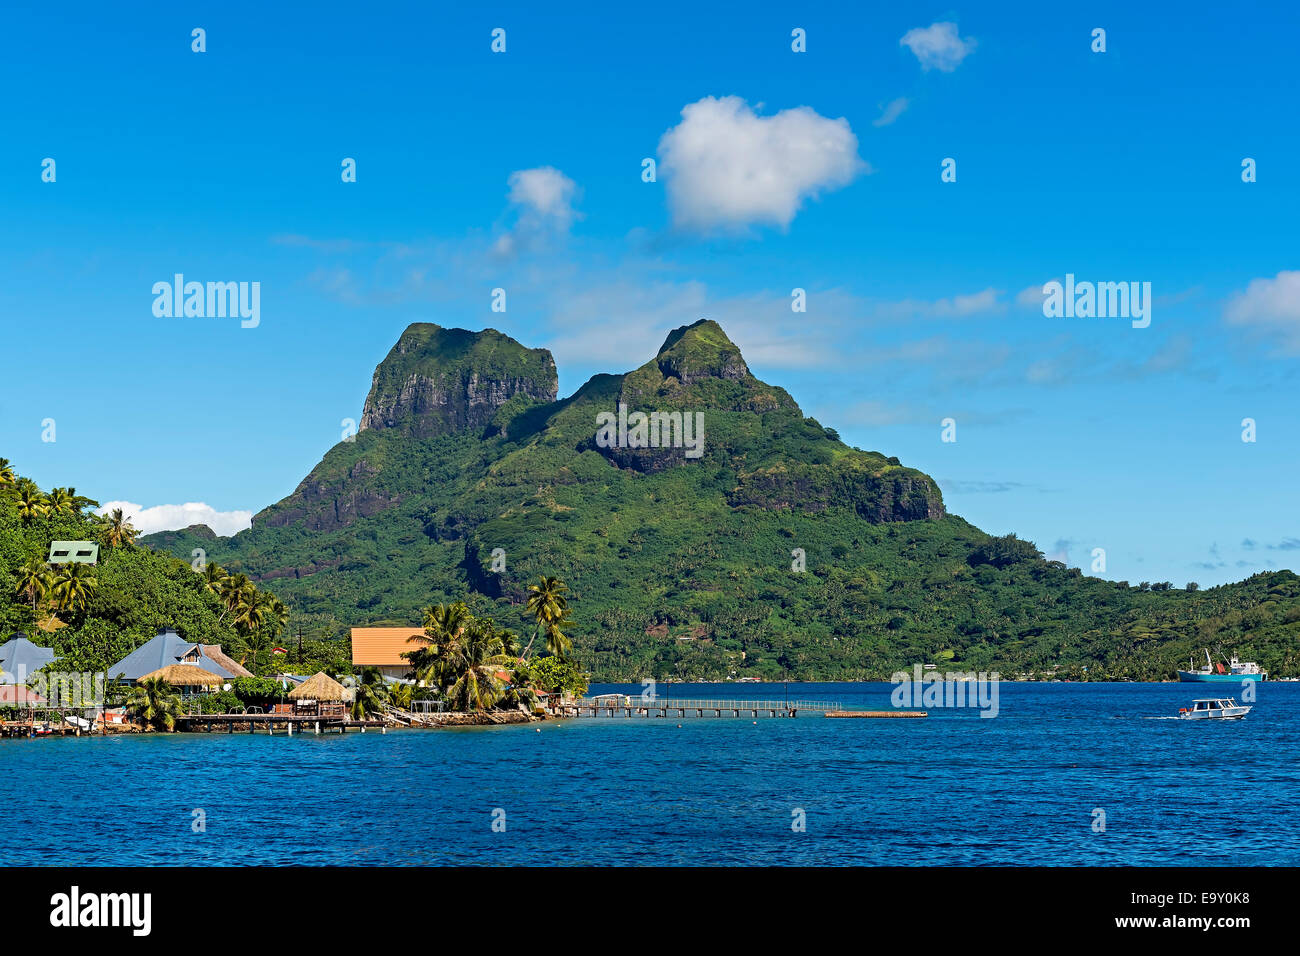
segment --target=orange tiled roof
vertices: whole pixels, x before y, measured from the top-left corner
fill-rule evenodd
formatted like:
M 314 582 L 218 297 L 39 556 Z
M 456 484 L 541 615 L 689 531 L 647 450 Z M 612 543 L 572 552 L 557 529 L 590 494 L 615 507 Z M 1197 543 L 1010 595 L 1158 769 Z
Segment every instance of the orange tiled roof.
M 409 662 L 400 655 L 419 648 L 421 643 L 408 640 L 414 636 L 425 638 L 423 630 L 417 627 L 356 627 L 351 629 L 352 641 L 352 662 L 354 666 L 406 666 Z

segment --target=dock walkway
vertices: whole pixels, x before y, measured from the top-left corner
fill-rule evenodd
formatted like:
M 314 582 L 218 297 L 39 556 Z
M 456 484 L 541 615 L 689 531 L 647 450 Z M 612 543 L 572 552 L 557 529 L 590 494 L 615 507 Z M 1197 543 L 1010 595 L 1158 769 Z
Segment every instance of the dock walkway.
M 588 698 L 552 705 L 551 712 L 557 716 L 572 717 L 698 717 L 795 717 L 800 713 L 815 713 L 843 712 L 844 708 L 836 702 L 801 700 L 733 700 L 727 699 L 707 700 L 666 698 L 646 699 L 630 696 L 607 695 L 595 698 Z
M 278 727 L 287 734 L 312 732 L 316 734 L 335 732 L 340 733 L 358 729 L 363 733 L 368 729 L 378 729 L 384 734 L 387 725 L 384 720 L 354 720 L 345 716 L 277 713 L 229 713 L 225 714 L 188 714 L 177 717 L 177 729 L 192 732 L 220 732 L 235 733 L 237 728 L 242 732 L 255 733 L 261 730 L 273 735 Z

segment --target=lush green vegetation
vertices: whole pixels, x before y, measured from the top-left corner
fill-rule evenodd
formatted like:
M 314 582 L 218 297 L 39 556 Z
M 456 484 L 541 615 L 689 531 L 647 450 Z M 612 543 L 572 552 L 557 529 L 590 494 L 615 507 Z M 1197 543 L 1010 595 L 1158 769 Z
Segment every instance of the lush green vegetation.
M 500 627 L 489 617 L 474 614 L 463 601 L 425 608 L 424 631 L 428 641 L 412 640 L 413 647 L 406 654 L 418 687 L 430 689 L 454 711 L 483 711 L 495 709 L 534 711 L 541 705 L 537 691 L 578 696 L 585 692 L 589 677 L 567 654 L 566 639 L 559 628 L 568 622 L 567 587 L 555 577 L 544 577 L 531 590 L 529 608 L 540 634 L 545 634 L 549 656 L 529 660 L 527 647 L 521 653 L 519 635 Z
M 127 711 L 135 719 L 150 728 L 163 731 L 173 731 L 182 711 L 182 704 L 180 696 L 168 682 L 161 678 L 152 678 L 141 682 L 129 690 L 126 700 Z
M 502 405 L 486 427 L 446 431 L 447 411 L 433 437 L 416 437 L 411 427 L 369 428 L 331 449 L 294 494 L 256 516 L 252 530 L 221 540 L 204 527 L 152 536 L 148 544 L 184 557 L 200 546 L 233 572 L 273 585 L 321 639 L 341 635 L 354 623 L 411 623 L 428 602 L 465 600 L 470 610 L 520 628 L 536 626 L 526 583 L 549 573 L 561 575 L 583 607 L 582 621 L 561 630 L 578 661 L 602 680 L 757 677 L 819 679 L 881 678 L 920 661 L 1036 677 L 1171 679 L 1178 665 L 1206 646 L 1258 661 L 1275 676 L 1300 675 L 1300 578 L 1288 571 L 1256 575 L 1238 584 L 1206 589 L 1108 582 L 1048 560 L 1028 541 L 991 537 L 945 510 L 934 481 L 882 454 L 847 447 L 832 430 L 803 415 L 787 392 L 755 380 L 721 329 L 707 321 L 673 333 L 657 357 L 627 375 L 597 375 L 568 399 L 543 403 L 520 391 Z M 593 442 L 595 414 L 622 403 L 641 410 L 706 410 L 703 457 L 686 462 L 680 449 L 601 449 Z M 419 355 L 402 354 L 397 372 L 419 371 L 446 382 L 439 367 L 500 382 L 547 377 L 534 352 L 491 333 L 491 362 L 471 370 L 463 340 L 442 356 L 440 337 L 416 325 L 407 333 L 429 346 Z M 368 403 L 389 404 L 379 384 L 406 380 L 381 365 Z
M 165 627 L 173 627 L 188 641 L 217 644 L 256 673 L 279 667 L 350 669 L 350 655 L 345 644 L 317 639 L 287 640 L 292 614 L 277 597 L 240 574 L 229 575 L 211 562 L 197 571 L 190 563 L 135 544 L 136 533 L 119 509 L 101 517 L 90 512 L 98 503 L 69 488 L 55 488 L 46 493 L 29 479 L 16 475 L 7 460 L 0 460 L 0 641 L 16 630 L 57 651 L 60 670 L 99 671 L 121 659 Z M 101 544 L 97 564 L 46 564 L 51 542 L 56 540 L 95 541 Z M 286 655 L 273 655 L 276 640 L 286 639 Z

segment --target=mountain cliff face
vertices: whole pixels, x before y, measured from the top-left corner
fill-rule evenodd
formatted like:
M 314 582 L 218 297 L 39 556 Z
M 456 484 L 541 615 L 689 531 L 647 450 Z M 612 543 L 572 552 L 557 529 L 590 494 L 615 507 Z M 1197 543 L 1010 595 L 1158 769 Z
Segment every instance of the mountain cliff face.
M 557 393 L 557 370 L 552 356 L 546 349 L 527 349 L 509 337 L 490 329 L 477 333 L 419 322 L 408 327 L 384 361 L 377 366 L 363 411 L 360 429 L 390 429 L 421 438 L 484 428 L 502 406 L 516 396 L 544 402 L 554 401 Z
M 523 406 L 556 400 L 557 370 L 549 350 L 526 348 L 513 339 L 491 329 L 477 333 L 420 322 L 408 327 L 385 359 L 376 368 L 362 414 L 360 430 L 382 432 L 391 437 L 418 440 L 461 434 L 478 436 L 508 402 Z M 399 446 L 385 442 L 341 471 L 329 457 L 312 470 L 289 497 L 255 515 L 252 524 L 275 528 L 300 527 L 314 532 L 335 531 L 391 510 L 422 491 L 409 483 L 403 466 L 391 474 Z M 303 575 L 304 567 L 269 569 L 270 576 Z
M 375 371 L 357 436 L 332 448 L 289 497 L 255 514 L 251 530 L 225 540 L 200 527 L 153 536 L 148 543 L 184 556 L 201 543 L 210 559 L 275 585 L 303 611 L 328 614 L 347 624 L 383 617 L 411 621 L 436 595 L 459 596 L 468 588 L 495 600 L 520 603 L 534 574 L 558 573 L 577 591 L 597 589 L 593 612 L 607 603 L 644 618 L 636 633 L 662 636 L 670 613 L 662 588 L 638 589 L 666 573 L 679 577 L 690 563 L 691 587 L 714 592 L 721 605 L 686 612 L 695 634 L 711 634 L 732 612 L 726 609 L 748 589 L 733 569 L 694 564 L 701 555 L 749 555 L 755 532 L 767 538 L 781 521 L 828 521 L 865 527 L 940 522 L 946 517 L 938 486 L 929 476 L 876 453 L 852 448 L 803 413 L 788 392 L 755 378 L 738 348 L 715 321 L 703 320 L 671 331 L 656 355 L 629 373 L 596 375 L 568 398 L 558 400 L 555 360 L 545 349 L 531 349 L 492 329 L 477 333 L 424 323 L 410 325 Z M 786 569 L 800 536 L 797 522 L 766 547 L 767 571 Z M 492 573 L 493 552 L 505 553 L 509 574 Z
M 1048 562 L 1029 543 L 993 538 L 947 512 L 935 480 L 891 457 L 845 445 L 832 430 L 804 415 L 787 391 L 760 381 L 716 322 L 702 321 L 672 331 L 656 355 L 627 374 L 597 374 L 569 397 L 557 399 L 555 363 L 547 350 L 528 348 L 501 334 L 412 325 L 376 370 L 358 435 L 331 448 L 291 495 L 254 516 L 252 529 L 224 539 L 201 526 L 149 537 L 144 542 L 186 559 L 200 546 L 211 560 L 274 586 L 299 614 L 337 629 L 380 621 L 417 623 L 423 606 L 467 596 L 476 608 L 524 631 L 525 588 L 541 574 L 556 574 L 570 585 L 578 617 L 574 648 L 599 678 L 632 680 L 641 676 L 879 678 L 921 660 L 1010 673 L 1054 666 L 1072 655 L 1096 674 L 1109 649 L 1212 639 L 1220 614 L 1226 628 L 1240 628 L 1271 601 L 1300 596 L 1300 580 L 1287 573 L 1185 598 L 1198 606 L 1178 611 L 1181 591 L 1155 596 Z M 1113 676 L 1162 676 L 1144 656 L 1137 670 L 1112 670 Z M 986 561 L 991 544 L 1014 563 Z M 1149 615 L 1138 610 L 1145 601 L 1165 601 Z

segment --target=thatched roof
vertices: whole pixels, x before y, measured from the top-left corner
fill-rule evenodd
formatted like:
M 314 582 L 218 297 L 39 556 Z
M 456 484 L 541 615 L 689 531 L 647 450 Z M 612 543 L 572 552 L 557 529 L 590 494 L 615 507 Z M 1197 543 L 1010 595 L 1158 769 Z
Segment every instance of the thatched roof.
M 292 700 L 347 701 L 352 699 L 352 693 L 341 684 L 331 678 L 323 672 L 319 672 L 289 692 L 288 697 Z
M 253 677 L 253 673 L 223 652 L 220 645 L 206 645 L 201 645 L 204 655 L 229 673 L 234 677 Z
M 189 664 L 173 664 L 145 674 L 136 680 L 138 684 L 147 680 L 159 678 L 174 686 L 218 686 L 224 684 L 224 678 L 200 667 Z

